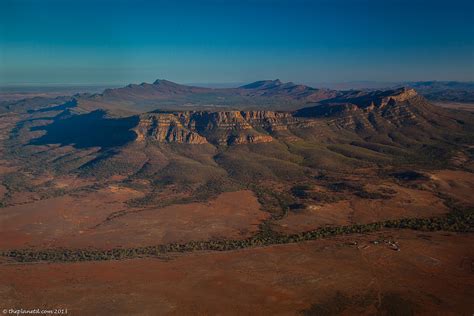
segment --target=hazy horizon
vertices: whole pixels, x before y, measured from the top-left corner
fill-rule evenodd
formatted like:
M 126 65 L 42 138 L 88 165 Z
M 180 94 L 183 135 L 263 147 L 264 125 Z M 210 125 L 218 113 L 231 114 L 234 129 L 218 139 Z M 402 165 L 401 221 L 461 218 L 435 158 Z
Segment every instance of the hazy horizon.
M 76 92 L 78 93 L 89 92 L 100 93 L 103 89 L 112 88 L 118 88 L 123 87 L 129 84 L 153 83 L 156 79 L 149 82 L 126 82 L 113 84 L 109 83 L 97 83 L 93 84 L 71 83 L 0 83 L 0 93 L 21 92 L 40 92 L 57 91 L 55 92 L 66 91 L 70 93 Z M 474 84 L 474 81 L 458 81 L 438 80 L 416 81 L 362 81 L 321 82 L 309 82 L 287 81 L 292 83 L 306 85 L 314 88 L 339 89 L 377 89 L 390 88 L 399 85 L 412 83 L 431 82 L 454 82 Z M 236 88 L 254 82 L 175 82 L 182 85 L 215 88 Z M 280 78 L 264 78 L 260 80 L 276 80 Z M 158 78 L 166 80 L 166 78 Z

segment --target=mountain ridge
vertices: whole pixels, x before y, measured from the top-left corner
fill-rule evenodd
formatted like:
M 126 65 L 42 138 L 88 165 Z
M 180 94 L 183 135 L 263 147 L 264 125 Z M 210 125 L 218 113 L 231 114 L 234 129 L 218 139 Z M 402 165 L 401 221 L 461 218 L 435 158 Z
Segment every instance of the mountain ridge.
M 196 110 L 224 108 L 229 109 L 236 109 L 243 108 L 256 110 L 265 109 L 293 110 L 310 103 L 334 97 L 338 95 L 337 91 L 326 89 L 318 89 L 303 85 L 294 84 L 290 82 L 284 83 L 279 80 L 264 80 L 233 88 L 211 88 L 183 85 L 162 79 L 158 79 L 152 83 L 131 84 L 121 88 L 107 89 L 102 93 L 79 96 L 77 101 L 89 109 L 105 108 L 118 113 L 123 112 L 130 114 L 151 111 L 156 109 L 177 110 L 185 108 Z

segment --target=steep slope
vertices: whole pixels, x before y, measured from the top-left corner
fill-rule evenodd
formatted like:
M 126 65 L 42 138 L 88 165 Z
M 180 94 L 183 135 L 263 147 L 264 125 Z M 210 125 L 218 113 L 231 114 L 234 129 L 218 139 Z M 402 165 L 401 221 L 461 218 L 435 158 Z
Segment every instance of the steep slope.
M 321 117 L 330 118 L 330 122 L 342 128 L 352 129 L 362 132 L 367 132 L 371 131 L 379 133 L 383 131 L 388 131 L 405 127 L 417 126 L 420 131 L 437 128 L 442 132 L 442 128 L 446 128 L 449 130 L 459 130 L 463 124 L 457 113 L 431 105 L 426 99 L 418 94 L 414 89 L 401 88 L 395 90 L 364 92 L 349 92 L 341 97 L 323 101 L 319 105 L 298 110 L 294 115 L 298 117 Z M 470 120 L 472 115 L 468 114 L 464 118 Z
M 296 121 L 290 113 L 267 111 L 227 111 L 219 112 L 192 111 L 188 112 L 155 112 L 141 115 L 140 122 L 135 130 L 140 141 L 151 138 L 159 142 L 196 144 L 207 143 L 211 143 L 217 145 L 225 145 L 270 142 L 274 139 L 268 134 L 279 131 L 286 130 L 288 125 Z
M 412 89 L 401 88 L 396 90 L 365 92 L 351 92 L 342 97 L 331 100 L 327 100 L 316 106 L 299 110 L 295 113 L 295 117 L 308 118 L 323 118 L 339 137 L 335 144 L 330 146 L 331 150 L 349 157 L 361 158 L 366 160 L 379 161 L 388 158 L 407 163 L 437 166 L 449 164 L 448 160 L 457 154 L 464 157 L 472 155 L 466 152 L 473 142 L 474 128 L 474 117 L 471 113 L 450 110 L 434 106 Z

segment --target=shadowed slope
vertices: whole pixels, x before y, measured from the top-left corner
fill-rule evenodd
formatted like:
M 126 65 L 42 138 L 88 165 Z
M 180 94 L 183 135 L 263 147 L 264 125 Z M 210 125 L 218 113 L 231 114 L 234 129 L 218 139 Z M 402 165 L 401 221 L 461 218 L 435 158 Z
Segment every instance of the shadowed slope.
M 121 146 L 133 140 L 137 137 L 134 132 L 130 130 L 138 123 L 138 117 L 132 117 L 120 119 L 107 118 L 104 111 L 97 110 L 83 115 L 74 115 L 61 119 L 57 119 L 47 126 L 34 127 L 31 131 L 36 131 L 41 130 L 47 132 L 42 136 L 29 142 L 29 145 L 40 145 L 51 144 L 72 145 L 77 148 L 99 147 L 104 148 Z

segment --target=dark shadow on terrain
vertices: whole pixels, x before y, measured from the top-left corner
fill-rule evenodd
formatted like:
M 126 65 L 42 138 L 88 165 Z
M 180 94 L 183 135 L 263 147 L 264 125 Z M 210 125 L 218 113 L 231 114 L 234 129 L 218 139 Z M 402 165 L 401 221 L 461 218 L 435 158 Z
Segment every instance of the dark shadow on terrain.
M 33 127 L 31 131 L 45 131 L 46 134 L 36 139 L 31 140 L 29 145 L 44 145 L 51 144 L 72 145 L 76 148 L 85 148 L 94 147 L 109 148 L 123 145 L 135 139 L 137 135 L 131 129 L 136 126 L 139 120 L 138 116 L 117 119 L 111 118 L 107 118 L 104 111 L 98 110 L 93 112 L 81 115 L 76 115 L 65 118 L 56 118 L 53 123 L 43 126 Z
M 429 178 L 425 175 L 421 173 L 414 171 L 409 170 L 407 171 L 402 171 L 394 173 L 391 174 L 391 176 L 399 180 L 409 181 L 420 180 L 428 180 Z
M 36 109 L 30 110 L 28 110 L 27 113 L 31 114 L 36 113 L 40 113 L 54 111 L 60 111 L 67 110 L 71 108 L 73 108 L 77 106 L 77 100 L 73 99 L 62 104 L 50 107 L 43 108 L 35 110 Z
M 334 116 L 343 113 L 344 109 L 345 110 L 351 107 L 348 103 L 331 103 L 322 101 L 313 106 L 305 107 L 300 109 L 294 112 L 294 117 L 323 117 Z

